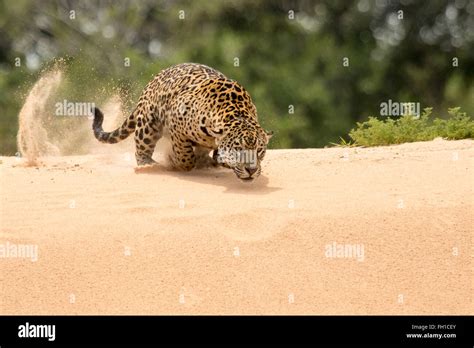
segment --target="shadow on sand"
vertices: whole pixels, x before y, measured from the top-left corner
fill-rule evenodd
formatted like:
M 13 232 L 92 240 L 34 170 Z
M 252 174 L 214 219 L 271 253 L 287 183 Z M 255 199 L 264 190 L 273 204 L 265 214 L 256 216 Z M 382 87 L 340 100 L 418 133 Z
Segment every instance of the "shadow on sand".
M 172 176 L 179 179 L 208 185 L 219 186 L 226 188 L 225 193 L 233 193 L 249 195 L 250 194 L 266 194 L 283 189 L 279 187 L 268 187 L 269 179 L 262 174 L 258 178 L 251 182 L 245 182 L 238 179 L 231 169 L 220 168 L 216 168 L 194 169 L 189 172 L 183 172 L 174 170 L 162 164 L 155 164 L 153 165 L 139 168 L 135 168 L 135 173 L 140 174 L 167 175 Z

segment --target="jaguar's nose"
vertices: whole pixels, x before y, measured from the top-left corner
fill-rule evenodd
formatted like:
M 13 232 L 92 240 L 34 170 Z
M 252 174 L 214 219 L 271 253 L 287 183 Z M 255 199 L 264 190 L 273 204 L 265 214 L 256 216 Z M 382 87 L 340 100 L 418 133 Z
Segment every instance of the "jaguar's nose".
M 251 176 L 256 172 L 257 172 L 258 168 L 255 166 L 246 166 L 245 169 L 247 173 Z

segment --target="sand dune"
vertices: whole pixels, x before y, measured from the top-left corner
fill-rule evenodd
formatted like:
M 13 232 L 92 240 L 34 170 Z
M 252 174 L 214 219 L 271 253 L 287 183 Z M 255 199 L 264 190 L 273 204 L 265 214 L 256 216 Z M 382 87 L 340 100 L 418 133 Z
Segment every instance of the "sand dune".
M 170 172 L 163 168 L 141 173 L 134 172 L 134 158 L 128 154 L 105 154 L 42 158 L 37 167 L 24 167 L 20 159 L 0 156 L 0 294 L 0 314 L 473 314 L 473 270 L 472 266 L 474 141 L 438 141 L 372 148 L 342 148 L 269 151 L 264 162 L 262 176 L 254 183 L 242 183 L 227 169 L 206 169 L 183 173 Z M 13 256 L 13 249 L 24 245 L 37 246 L 37 258 Z

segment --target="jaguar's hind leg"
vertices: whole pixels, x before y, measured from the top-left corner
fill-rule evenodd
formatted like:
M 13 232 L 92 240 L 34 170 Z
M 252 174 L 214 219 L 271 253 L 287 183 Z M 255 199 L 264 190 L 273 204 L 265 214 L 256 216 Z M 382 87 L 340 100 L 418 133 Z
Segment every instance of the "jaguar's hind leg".
M 137 119 L 137 127 L 135 131 L 135 136 L 136 152 L 135 154 L 138 167 L 139 166 L 147 165 L 156 163 L 152 158 L 153 153 L 157 142 L 162 136 L 162 127 L 157 125 L 146 122 L 144 117 L 139 116 Z

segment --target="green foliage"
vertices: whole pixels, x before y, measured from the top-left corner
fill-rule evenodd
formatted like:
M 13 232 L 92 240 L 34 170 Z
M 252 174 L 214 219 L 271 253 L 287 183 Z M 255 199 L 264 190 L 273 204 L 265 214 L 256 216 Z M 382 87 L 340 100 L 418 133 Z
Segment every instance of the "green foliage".
M 447 119 L 435 118 L 431 119 L 432 108 L 425 108 L 421 116 L 405 115 L 395 120 L 391 118 L 380 120 L 374 117 L 369 117 L 367 121 L 363 122 L 357 122 L 357 126 L 349 132 L 349 136 L 357 146 L 374 146 L 396 144 L 419 141 L 428 141 L 440 137 L 450 140 L 474 138 L 474 121 L 465 112 L 461 112 L 460 107 L 448 109 L 449 116 Z M 348 145 L 344 142 L 341 142 L 341 146 Z
M 458 139 L 473 138 L 474 136 L 474 123 L 468 115 L 464 112 L 460 112 L 460 107 L 456 107 L 448 110 L 450 117 L 449 119 L 435 119 L 432 126 L 433 132 L 444 138 L 452 140 Z
M 353 141 L 349 140 L 349 141 L 346 140 L 342 137 L 340 137 L 340 142 L 338 143 L 331 142 L 330 144 L 336 147 L 355 147 L 358 145 Z

